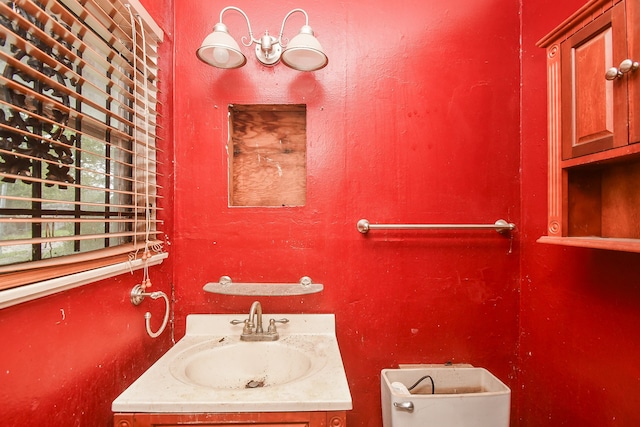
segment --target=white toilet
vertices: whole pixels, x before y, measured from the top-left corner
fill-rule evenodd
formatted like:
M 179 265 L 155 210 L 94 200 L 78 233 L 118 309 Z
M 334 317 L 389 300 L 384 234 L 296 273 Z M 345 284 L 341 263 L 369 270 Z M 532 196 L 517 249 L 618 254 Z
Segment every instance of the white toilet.
M 477 368 L 470 365 L 401 365 L 400 369 L 382 369 L 381 374 L 381 390 L 383 427 L 508 427 L 510 418 L 510 401 L 511 391 L 502 381 L 483 368 Z

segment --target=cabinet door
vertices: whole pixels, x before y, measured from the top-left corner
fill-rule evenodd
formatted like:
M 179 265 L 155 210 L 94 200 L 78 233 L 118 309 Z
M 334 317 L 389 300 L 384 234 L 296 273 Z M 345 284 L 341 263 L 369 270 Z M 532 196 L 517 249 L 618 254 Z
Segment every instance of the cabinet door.
M 568 159 L 628 144 L 628 130 L 627 79 L 606 80 L 605 75 L 608 69 L 617 65 L 618 58 L 624 58 L 627 51 L 625 13 L 624 3 L 619 3 L 587 26 L 570 37 L 561 44 L 561 109 L 562 131 L 562 158 Z
M 313 412 L 283 412 L 261 413 L 118 413 L 114 414 L 114 427 L 176 427 L 186 425 L 208 427 L 346 427 L 346 411 L 331 411 L 327 412 L 319 411 Z
M 640 142 L 640 69 L 628 74 L 629 104 L 629 139 L 631 143 L 636 143 Z M 640 61 L 640 0 L 627 1 L 627 23 L 628 45 L 629 55 L 626 57 L 635 61 Z

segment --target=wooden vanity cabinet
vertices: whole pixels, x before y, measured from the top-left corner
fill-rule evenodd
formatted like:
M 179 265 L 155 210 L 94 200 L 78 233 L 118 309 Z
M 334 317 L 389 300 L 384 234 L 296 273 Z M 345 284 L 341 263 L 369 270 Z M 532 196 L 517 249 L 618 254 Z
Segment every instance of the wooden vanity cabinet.
M 189 425 L 222 427 L 226 426 L 245 427 L 346 427 L 346 411 L 320 411 L 316 412 L 285 412 L 263 413 L 140 413 L 114 413 L 114 427 L 175 427 Z
M 640 252 L 640 71 L 634 62 L 640 60 L 640 0 L 591 0 L 558 27 L 538 42 L 538 46 L 545 48 L 547 55 L 548 130 L 548 224 L 547 236 L 540 237 L 539 242 L 636 252 Z

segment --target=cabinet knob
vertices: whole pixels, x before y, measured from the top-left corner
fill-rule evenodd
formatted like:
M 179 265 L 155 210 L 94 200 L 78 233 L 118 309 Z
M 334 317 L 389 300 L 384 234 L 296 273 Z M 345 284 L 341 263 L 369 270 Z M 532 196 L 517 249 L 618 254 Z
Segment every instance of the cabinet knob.
M 630 59 L 624 59 L 620 64 L 618 68 L 614 67 L 607 70 L 605 77 L 608 80 L 614 80 L 623 76 L 627 73 L 632 72 L 636 70 L 640 67 L 639 63 Z

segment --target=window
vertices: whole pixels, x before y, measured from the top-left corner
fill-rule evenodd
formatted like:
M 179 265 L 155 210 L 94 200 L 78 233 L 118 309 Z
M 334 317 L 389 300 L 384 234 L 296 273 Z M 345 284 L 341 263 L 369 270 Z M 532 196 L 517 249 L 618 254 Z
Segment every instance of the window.
M 157 46 L 163 35 L 137 1 L 128 1 L 126 6 L 118 0 L 26 0 L 15 2 L 0 0 L 0 197 L 0 290 L 114 263 L 162 249 L 158 216 L 157 153 L 156 142 Z

